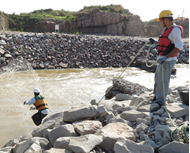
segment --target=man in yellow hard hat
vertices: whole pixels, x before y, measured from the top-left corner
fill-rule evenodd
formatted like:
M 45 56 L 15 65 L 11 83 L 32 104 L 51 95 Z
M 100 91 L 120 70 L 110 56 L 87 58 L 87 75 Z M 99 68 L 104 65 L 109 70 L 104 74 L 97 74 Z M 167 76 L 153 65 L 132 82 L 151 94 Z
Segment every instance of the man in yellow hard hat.
M 29 105 L 33 104 L 35 107 L 31 107 L 30 111 L 31 110 L 36 109 L 39 111 L 37 113 L 32 116 L 33 121 L 37 126 L 41 124 L 42 120 L 46 115 L 47 117 L 48 111 L 49 113 L 48 106 L 48 105 L 44 96 L 42 95 L 40 95 L 40 90 L 37 88 L 35 88 L 34 91 L 34 97 L 29 100 L 30 101 L 26 101 L 25 100 L 24 105 Z
M 155 81 L 154 88 L 155 102 L 159 104 L 160 106 L 165 104 L 166 97 L 169 89 L 169 85 L 172 68 L 173 68 L 176 62 L 178 53 L 183 47 L 182 38 L 183 33 L 183 29 L 181 26 L 177 25 L 173 22 L 173 13 L 169 10 L 164 10 L 160 12 L 158 20 L 162 26 L 166 28 L 162 35 L 160 37 L 158 41 L 156 41 L 152 38 L 149 39 L 150 43 L 154 44 L 154 43 L 158 44 L 158 57 L 157 61 L 158 63 L 155 74 Z M 164 81 L 164 85 L 163 87 L 163 82 L 161 81 Z M 161 79 L 164 78 L 164 80 Z

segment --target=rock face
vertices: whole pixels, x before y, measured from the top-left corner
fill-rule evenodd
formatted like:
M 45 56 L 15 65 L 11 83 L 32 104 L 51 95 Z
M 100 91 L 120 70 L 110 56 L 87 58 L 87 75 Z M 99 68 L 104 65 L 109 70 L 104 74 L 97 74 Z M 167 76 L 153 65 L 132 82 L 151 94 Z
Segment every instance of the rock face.
M 8 21 L 7 17 L 0 12 L 0 31 L 3 30 L 7 30 L 9 25 L 8 22 Z
M 98 8 L 94 8 L 96 9 L 93 9 L 89 12 L 85 14 L 86 13 L 79 13 L 77 14 L 78 18 L 76 22 L 76 28 L 77 30 L 82 32 L 83 33 L 101 33 L 106 34 L 119 35 L 123 34 L 131 36 L 140 36 L 144 33 L 142 33 L 143 25 L 142 21 L 141 21 L 139 16 L 135 15 L 124 16 L 124 15 L 112 13 L 104 12 L 100 11 L 100 9 Z M 66 25 L 65 27 L 65 31 L 67 29 Z
M 125 67 L 133 60 L 135 56 L 142 47 L 148 40 L 148 38 L 133 37 L 115 36 L 107 36 L 85 35 L 70 35 L 58 33 L 22 33 L 4 32 L 0 34 L 0 68 L 9 65 L 20 65 L 24 61 L 30 63 L 33 69 L 51 69 L 74 68 L 81 68 L 104 67 Z M 135 59 L 130 66 L 139 67 L 144 70 L 151 72 L 155 72 L 156 65 L 150 68 L 146 66 L 145 62 L 145 58 L 147 54 L 149 46 L 147 45 L 139 55 Z M 189 44 L 188 39 L 184 39 L 184 47 L 180 52 L 178 58 L 178 63 L 182 63 L 189 64 Z M 155 49 L 150 51 L 148 62 L 149 65 L 155 61 L 157 56 L 157 52 Z
M 144 26 L 144 34 L 143 36 L 153 37 L 157 37 L 161 35 L 163 32 L 165 28 L 164 29 L 161 25 L 160 27 L 160 22 L 155 21 L 153 22 L 145 23 Z M 189 20 L 188 18 L 184 18 L 180 17 L 182 18 L 176 18 L 174 21 L 174 23 L 183 27 L 183 38 L 189 38 Z
M 139 36 L 148 37 L 156 37 L 160 36 L 163 32 L 164 28 L 162 26 L 161 27 L 159 22 L 155 21 L 147 22 L 143 23 L 138 15 L 135 15 L 126 10 L 125 10 L 127 14 L 126 16 L 118 13 L 113 13 L 101 11 L 99 8 L 93 8 L 88 12 L 78 12 L 73 15 L 75 15 L 77 19 L 74 21 L 68 21 L 64 20 L 59 22 L 59 23 L 54 19 L 49 19 L 49 20 L 45 22 L 41 22 L 36 25 L 30 25 L 29 27 L 25 28 L 27 32 L 55 32 L 55 25 L 59 24 L 59 32 L 69 33 L 73 33 L 94 34 L 115 35 Z M 189 36 L 189 19 L 180 17 L 182 18 L 178 18 L 173 21 L 182 26 L 183 26 L 184 30 L 184 38 L 188 38 Z M 10 24 L 11 26 L 11 22 L 10 20 Z
M 167 99 L 173 98 L 175 102 L 167 101 L 165 106 L 160 107 L 157 103 L 152 103 L 152 96 L 151 91 L 146 91 L 142 94 L 136 95 L 136 92 L 132 90 L 131 97 L 127 96 L 123 97 L 118 101 L 115 96 L 112 100 L 105 100 L 98 104 L 94 100 L 90 104 L 88 103 L 76 106 L 68 110 L 46 117 L 43 121 L 42 125 L 31 131 L 31 133 L 13 139 L 6 143 L 0 150 L 0 152 L 7 153 L 35 152 L 36 153 L 62 153 L 109 153 L 113 152 L 118 153 L 162 153 L 188 153 L 189 147 L 189 141 L 186 139 L 181 139 L 182 134 L 174 132 L 175 126 L 179 127 L 186 124 L 189 124 L 189 107 L 181 103 L 178 91 L 183 90 L 189 91 L 189 86 L 172 89 Z M 171 117 L 173 121 L 168 117 L 166 109 L 170 112 Z M 170 136 L 173 131 L 172 137 Z
M 101 11 L 99 8 L 95 8 L 90 10 L 90 12 L 79 12 L 74 15 L 78 16 L 76 21 L 64 21 L 60 23 L 59 24 L 59 30 L 60 32 L 69 33 L 78 32 L 86 34 L 97 34 L 118 35 L 137 36 L 150 37 L 157 37 L 161 35 L 163 33 L 164 29 L 160 24 L 159 22 L 155 21 L 153 22 L 143 23 L 138 15 L 134 15 L 130 13 L 126 16 L 123 15 L 118 13 L 110 13 Z M 37 33 L 38 32 L 54 32 L 55 30 L 55 22 L 42 22 L 37 25 L 38 29 Z M 183 26 L 184 30 L 184 34 L 183 37 L 185 38 L 189 38 L 189 19 L 187 18 L 178 18 L 173 21 L 177 24 Z M 32 31 L 36 30 L 36 26 L 34 29 L 34 27 L 30 30 Z

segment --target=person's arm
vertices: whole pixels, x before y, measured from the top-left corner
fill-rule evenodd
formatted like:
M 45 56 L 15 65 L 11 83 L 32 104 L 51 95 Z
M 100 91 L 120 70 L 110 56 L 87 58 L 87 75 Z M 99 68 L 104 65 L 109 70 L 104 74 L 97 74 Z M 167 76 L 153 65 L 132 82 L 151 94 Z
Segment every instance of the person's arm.
M 166 55 L 167 59 L 168 58 L 172 57 L 180 51 L 179 49 L 175 47 L 171 52 Z
M 175 47 L 171 52 L 166 55 L 168 59 L 169 58 L 172 57 L 176 54 L 182 49 L 183 49 L 183 44 L 181 36 L 181 30 L 180 29 L 176 27 L 176 28 L 173 29 L 171 33 L 171 36 L 169 36 L 169 39 L 174 43 Z
M 35 103 L 36 102 L 35 98 L 31 98 L 29 101 L 25 101 L 24 104 L 26 105 L 30 105 Z
M 25 101 L 24 104 L 25 105 L 30 105 L 35 103 L 36 102 L 35 98 L 31 98 L 29 101 Z M 36 109 L 35 105 L 34 107 L 30 107 L 30 110 L 36 110 Z

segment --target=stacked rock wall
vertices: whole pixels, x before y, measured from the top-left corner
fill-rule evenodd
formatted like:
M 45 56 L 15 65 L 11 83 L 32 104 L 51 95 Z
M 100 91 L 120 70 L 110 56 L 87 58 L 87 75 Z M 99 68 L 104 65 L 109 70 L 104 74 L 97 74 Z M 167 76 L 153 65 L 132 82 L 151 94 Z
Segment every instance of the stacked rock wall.
M 21 57 L 27 60 L 31 64 L 34 69 L 49 69 L 72 68 L 81 68 L 104 67 L 126 67 L 128 64 L 135 56 L 140 49 L 148 40 L 148 38 L 138 37 L 112 36 L 85 35 L 72 35 L 57 33 L 16 33 L 9 32 L 0 34 L 0 67 L 7 66 L 14 58 Z M 189 63 L 189 43 L 186 38 L 184 41 L 184 48 L 180 53 L 178 59 L 178 63 Z M 133 62 L 132 66 L 140 67 L 143 61 L 138 59 L 145 59 L 148 49 L 147 45 L 144 50 L 138 55 L 137 59 Z M 156 60 L 157 54 L 155 49 L 151 51 L 149 58 L 150 61 Z

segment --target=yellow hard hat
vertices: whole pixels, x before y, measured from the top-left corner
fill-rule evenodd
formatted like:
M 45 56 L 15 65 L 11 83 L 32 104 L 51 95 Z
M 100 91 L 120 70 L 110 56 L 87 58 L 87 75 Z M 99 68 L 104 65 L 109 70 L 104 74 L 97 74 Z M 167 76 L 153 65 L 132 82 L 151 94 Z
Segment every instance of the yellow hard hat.
M 169 10 L 164 10 L 160 12 L 159 17 L 157 20 L 158 21 L 160 21 L 161 18 L 166 17 L 173 17 L 173 13 Z

